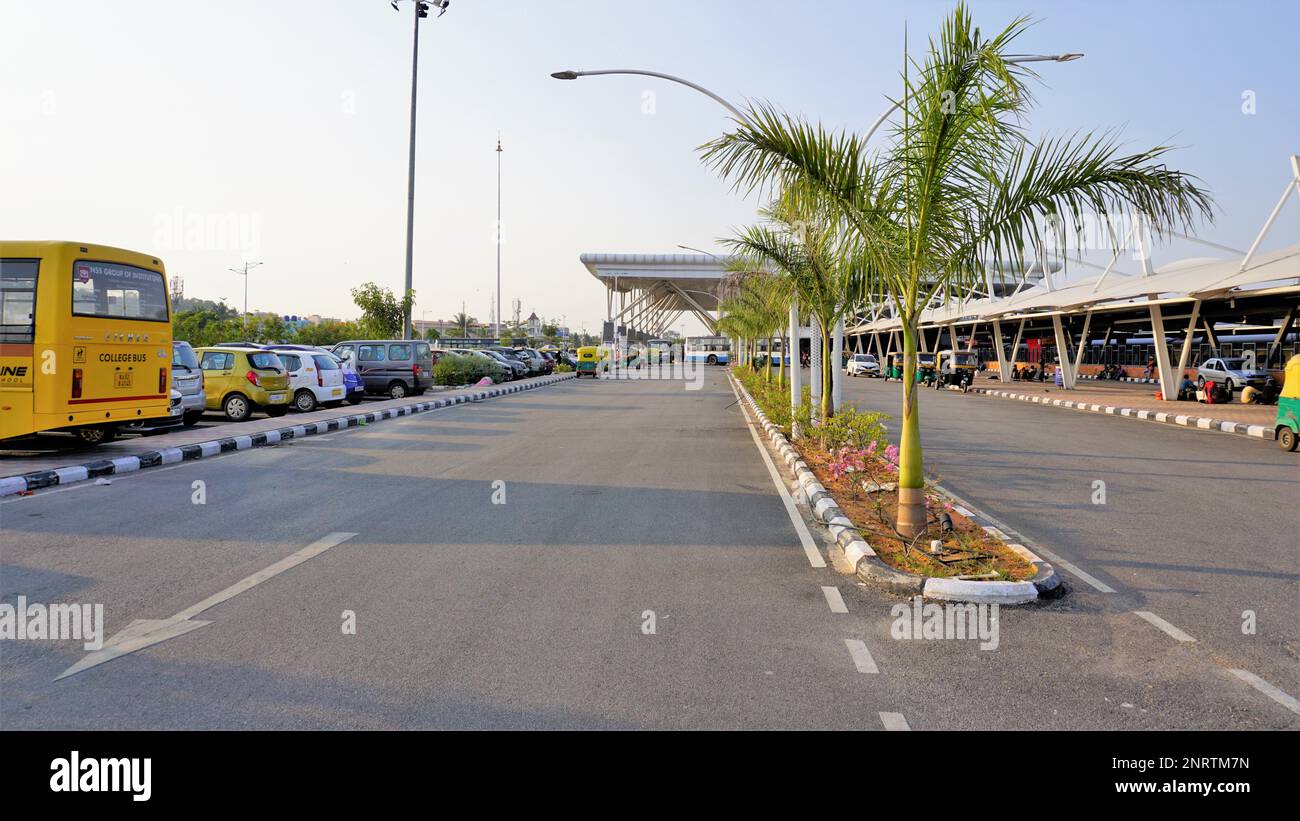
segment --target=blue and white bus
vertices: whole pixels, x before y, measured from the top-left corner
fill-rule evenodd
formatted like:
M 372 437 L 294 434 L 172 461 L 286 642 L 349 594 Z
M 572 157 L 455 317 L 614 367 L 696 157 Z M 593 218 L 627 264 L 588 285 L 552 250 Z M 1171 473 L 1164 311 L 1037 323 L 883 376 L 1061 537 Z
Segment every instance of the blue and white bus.
M 687 362 L 715 365 L 725 365 L 729 363 L 731 352 L 731 341 L 728 337 L 712 336 L 705 337 L 687 337 L 685 343 L 685 350 L 684 357 Z

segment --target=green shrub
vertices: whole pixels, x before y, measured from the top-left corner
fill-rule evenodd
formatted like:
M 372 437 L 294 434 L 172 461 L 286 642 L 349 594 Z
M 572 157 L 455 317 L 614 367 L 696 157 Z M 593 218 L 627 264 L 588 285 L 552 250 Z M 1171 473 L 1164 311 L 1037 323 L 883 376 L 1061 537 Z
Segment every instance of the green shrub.
M 556 373 L 566 373 L 573 372 L 573 368 L 566 364 L 560 363 L 556 365 L 555 370 Z
M 478 356 L 458 354 L 448 354 L 441 357 L 433 372 L 434 384 L 446 386 L 460 386 L 474 384 L 486 376 L 496 381 L 499 377 L 499 370 L 490 363 Z

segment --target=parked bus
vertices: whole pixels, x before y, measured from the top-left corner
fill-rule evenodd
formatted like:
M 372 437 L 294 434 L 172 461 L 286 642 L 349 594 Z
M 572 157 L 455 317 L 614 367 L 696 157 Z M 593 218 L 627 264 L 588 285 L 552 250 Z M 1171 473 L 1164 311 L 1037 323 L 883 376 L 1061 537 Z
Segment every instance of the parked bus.
M 731 352 L 731 341 L 729 337 L 711 336 L 707 337 L 686 337 L 684 361 L 714 365 L 723 365 L 728 364 Z
M 0 440 L 54 430 L 71 431 L 90 445 L 113 439 L 119 427 L 174 415 L 169 407 L 172 338 L 165 270 L 160 260 L 147 255 L 109 247 L 67 242 L 30 242 L 0 241 Z
M 646 361 L 651 364 L 664 364 L 668 363 L 674 359 L 672 351 L 673 341 L 666 339 L 651 339 L 645 343 L 646 349 Z

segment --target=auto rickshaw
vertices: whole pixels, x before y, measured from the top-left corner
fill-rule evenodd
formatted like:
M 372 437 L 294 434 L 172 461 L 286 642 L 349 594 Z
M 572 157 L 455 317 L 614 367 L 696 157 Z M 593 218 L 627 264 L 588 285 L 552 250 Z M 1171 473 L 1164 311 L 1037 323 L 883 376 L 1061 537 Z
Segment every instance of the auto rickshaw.
M 576 376 L 580 378 L 584 375 L 588 375 L 593 378 L 597 378 L 600 360 L 599 349 L 595 346 L 578 347 L 577 356 L 577 363 L 575 369 Z
M 902 353 L 894 353 L 890 355 L 888 366 L 883 371 L 882 376 L 885 381 L 896 380 L 902 382 L 904 378 L 904 357 Z
M 1293 355 L 1287 363 L 1284 376 L 1284 382 L 1278 398 L 1278 408 L 1275 433 L 1278 444 L 1285 451 L 1295 451 L 1300 440 L 1300 355 Z
M 928 387 L 935 382 L 937 370 L 937 355 L 932 353 L 917 353 L 917 364 L 915 380 L 916 384 L 923 384 Z
M 974 352 L 962 351 L 942 351 L 938 356 L 938 372 L 935 379 L 935 389 L 942 389 L 948 387 L 958 388 L 965 394 L 973 384 L 977 365 L 977 357 Z

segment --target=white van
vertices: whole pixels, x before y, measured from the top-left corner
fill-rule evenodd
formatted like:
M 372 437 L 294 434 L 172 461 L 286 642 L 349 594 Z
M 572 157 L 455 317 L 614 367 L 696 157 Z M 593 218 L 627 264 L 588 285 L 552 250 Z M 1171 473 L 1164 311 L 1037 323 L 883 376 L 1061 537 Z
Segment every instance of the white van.
M 344 373 L 338 361 L 327 352 L 285 348 L 268 348 L 280 358 L 288 372 L 292 397 L 290 403 L 295 410 L 306 413 L 315 410 L 318 404 L 334 407 L 342 404 L 347 398 Z

